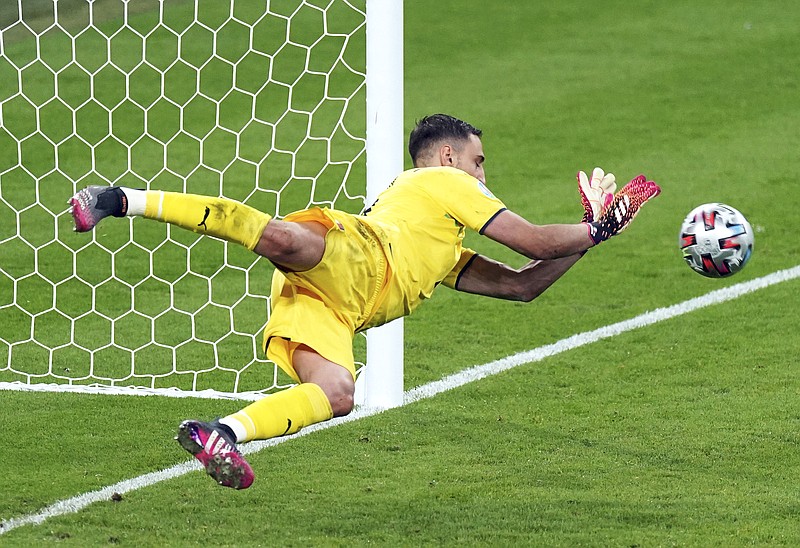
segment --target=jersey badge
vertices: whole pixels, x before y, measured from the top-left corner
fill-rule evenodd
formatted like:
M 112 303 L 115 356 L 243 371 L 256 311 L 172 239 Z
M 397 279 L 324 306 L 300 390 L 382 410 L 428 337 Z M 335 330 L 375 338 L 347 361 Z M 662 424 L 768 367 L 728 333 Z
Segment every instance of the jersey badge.
M 478 180 L 478 187 L 481 192 L 488 197 L 493 199 L 497 199 L 496 198 L 493 194 L 488 188 L 482 181 Z

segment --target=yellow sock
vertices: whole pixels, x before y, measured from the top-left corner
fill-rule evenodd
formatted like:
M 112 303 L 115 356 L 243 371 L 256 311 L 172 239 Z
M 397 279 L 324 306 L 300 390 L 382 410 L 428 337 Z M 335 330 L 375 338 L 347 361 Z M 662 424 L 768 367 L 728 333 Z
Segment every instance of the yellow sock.
M 318 385 L 311 383 L 302 383 L 286 390 L 269 395 L 264 398 L 253 403 L 223 420 L 230 418 L 241 423 L 245 431 L 244 438 L 237 441 L 248 441 L 256 439 L 267 439 L 294 433 L 306 426 L 331 419 L 333 415 L 330 403 L 326 395 Z
M 230 199 L 161 191 L 146 191 L 145 217 L 172 224 L 197 233 L 209 235 L 239 244 L 253 250 L 259 241 L 265 227 L 272 217 L 249 206 Z

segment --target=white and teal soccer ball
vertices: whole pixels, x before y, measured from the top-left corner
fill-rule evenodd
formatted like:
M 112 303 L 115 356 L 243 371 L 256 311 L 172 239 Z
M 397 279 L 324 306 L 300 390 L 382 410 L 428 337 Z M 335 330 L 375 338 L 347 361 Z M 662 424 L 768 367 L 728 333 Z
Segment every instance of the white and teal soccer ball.
M 741 270 L 748 262 L 753 252 L 754 238 L 752 228 L 744 216 L 735 208 L 719 203 L 709 203 L 698 206 L 687 215 L 682 224 L 679 241 L 679 245 L 686 263 L 695 271 L 707 277 L 722 278 L 730 276 Z

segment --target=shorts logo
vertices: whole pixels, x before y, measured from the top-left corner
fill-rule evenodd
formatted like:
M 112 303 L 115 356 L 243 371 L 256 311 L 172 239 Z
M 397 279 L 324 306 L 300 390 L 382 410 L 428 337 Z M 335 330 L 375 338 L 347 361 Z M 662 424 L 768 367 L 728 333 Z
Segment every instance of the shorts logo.
M 336 220 L 335 222 L 337 226 L 337 228 L 341 231 L 345 231 L 345 227 L 344 226 L 340 221 Z
M 478 180 L 478 187 L 481 192 L 485 195 L 490 198 L 495 199 L 495 197 L 491 191 L 488 188 L 482 181 Z

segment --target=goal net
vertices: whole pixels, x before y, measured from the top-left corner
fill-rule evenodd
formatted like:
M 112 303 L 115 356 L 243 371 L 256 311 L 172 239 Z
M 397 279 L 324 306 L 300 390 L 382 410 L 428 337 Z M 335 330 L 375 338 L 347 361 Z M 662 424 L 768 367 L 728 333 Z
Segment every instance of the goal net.
M 324 206 L 357 213 L 364 208 L 366 171 L 366 0 L 169 0 L 15 0 L 0 5 L 0 333 L 0 384 L 18 386 L 155 392 L 238 397 L 282 387 L 291 381 L 263 357 L 260 335 L 268 316 L 272 266 L 241 247 L 143 219 L 113 219 L 88 234 L 75 234 L 65 200 L 86 185 L 116 185 L 225 196 L 281 217 L 300 208 Z M 356 341 L 356 357 L 363 364 L 366 354 L 363 337 Z

